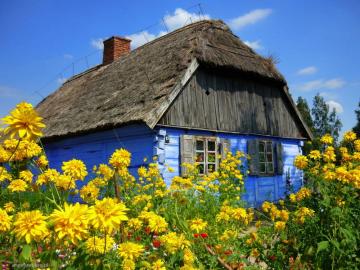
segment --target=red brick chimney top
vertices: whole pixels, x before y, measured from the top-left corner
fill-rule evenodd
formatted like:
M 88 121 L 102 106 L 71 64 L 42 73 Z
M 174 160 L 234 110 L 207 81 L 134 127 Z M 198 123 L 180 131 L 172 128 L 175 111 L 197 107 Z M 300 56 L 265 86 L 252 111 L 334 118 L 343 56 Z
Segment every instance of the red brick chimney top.
M 131 51 L 130 46 L 131 40 L 126 38 L 115 36 L 113 36 L 103 41 L 104 46 L 103 57 L 103 65 L 106 65 L 114 61 L 120 57 L 127 54 Z

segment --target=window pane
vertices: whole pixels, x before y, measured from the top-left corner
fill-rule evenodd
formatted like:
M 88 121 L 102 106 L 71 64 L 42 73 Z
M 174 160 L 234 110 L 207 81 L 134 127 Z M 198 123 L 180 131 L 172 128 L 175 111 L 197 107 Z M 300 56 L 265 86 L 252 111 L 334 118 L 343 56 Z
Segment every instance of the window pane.
M 267 152 L 272 152 L 272 143 L 271 142 L 267 142 Z
M 264 142 L 259 142 L 259 152 L 263 152 L 265 151 L 264 147 L 265 149 L 264 145 Z
M 211 151 L 215 151 L 215 141 L 208 141 L 208 150 Z
M 200 174 L 204 174 L 204 164 L 199 164 L 197 167 L 199 171 Z
M 271 163 L 267 163 L 268 174 L 269 173 L 273 173 L 274 169 L 273 171 L 273 164 Z
M 208 162 L 212 162 L 215 163 L 215 157 L 216 159 L 215 154 L 216 153 L 209 153 L 208 156 Z
M 210 173 L 214 171 L 215 171 L 215 164 L 208 164 L 208 173 Z
M 265 154 L 263 153 L 259 153 L 259 161 L 261 162 L 265 162 Z
M 265 163 L 260 163 L 260 171 L 261 173 L 265 173 L 266 171 L 265 167 Z
M 202 140 L 196 140 L 196 150 L 204 150 L 204 141 Z
M 204 153 L 198 152 L 200 153 L 196 153 L 196 162 L 204 162 Z
M 272 162 L 272 153 L 270 152 L 271 153 L 267 153 L 267 160 L 268 162 Z

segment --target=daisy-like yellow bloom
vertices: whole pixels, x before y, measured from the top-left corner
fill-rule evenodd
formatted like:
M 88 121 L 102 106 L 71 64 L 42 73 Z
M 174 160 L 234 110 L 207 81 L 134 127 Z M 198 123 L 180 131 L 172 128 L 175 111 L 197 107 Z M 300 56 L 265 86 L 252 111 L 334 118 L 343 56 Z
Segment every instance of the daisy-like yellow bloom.
M 300 201 L 311 196 L 311 190 L 309 188 L 303 187 L 296 193 L 296 200 L 299 201 Z
M 232 240 L 236 238 L 238 234 L 239 233 L 235 231 L 230 229 L 226 229 L 220 237 L 220 240 L 223 241 L 228 241 L 230 239 Z
M 288 221 L 289 217 L 289 212 L 286 210 L 280 210 L 279 214 L 279 218 L 283 221 L 285 222 Z
M 63 190 L 67 190 L 74 189 L 76 186 L 75 180 L 70 176 L 69 175 L 61 174 L 55 180 L 55 185 L 59 188 Z
M 102 175 L 105 180 L 107 181 L 113 177 L 114 173 L 113 169 L 111 169 L 108 165 L 104 164 L 100 164 L 96 171 L 96 172 L 98 175 Z
M 275 229 L 276 231 L 280 231 L 284 230 L 286 226 L 286 222 L 282 221 L 278 221 L 276 222 L 275 223 Z
M 31 171 L 29 170 L 23 170 L 25 171 L 21 171 L 19 175 L 19 178 L 23 180 L 28 183 L 31 183 L 33 178 L 33 175 Z
M 11 181 L 7 188 L 13 192 L 19 192 L 26 191 L 27 187 L 28 189 L 28 185 L 24 180 L 18 179 L 17 179 L 12 181 Z
M 7 202 L 9 203 L 5 203 L 4 206 L 4 210 L 8 213 L 10 213 L 14 211 L 15 209 L 15 204 L 12 202 Z
M 11 225 L 11 221 L 12 217 L 7 214 L 7 211 L 0 208 L 0 232 L 5 232 L 10 230 Z
M 60 175 L 60 173 L 55 169 L 48 169 L 43 172 L 43 173 L 39 175 L 36 181 L 36 184 L 39 185 L 46 184 L 52 182 L 54 182 L 55 183 Z
M 165 232 L 167 229 L 168 225 L 165 219 L 164 218 L 152 212 L 150 213 L 153 213 L 149 218 L 148 220 L 148 224 L 151 231 L 157 233 Z
M 41 155 L 36 161 L 36 163 L 39 167 L 44 168 L 46 168 L 47 167 L 49 163 L 47 157 L 45 155 Z
M 86 242 L 85 243 L 87 253 L 92 254 L 103 254 L 110 251 L 112 249 L 115 242 L 113 238 L 108 236 L 106 236 L 106 240 L 105 242 L 105 238 L 101 238 L 97 236 L 93 236 L 93 237 L 88 238 Z
M 360 139 L 358 139 L 354 141 L 355 150 L 359 152 L 360 152 Z
M 128 210 L 124 203 L 119 202 L 115 199 L 111 198 L 104 198 L 104 199 L 96 201 L 94 205 L 90 207 L 89 212 L 89 220 L 91 224 L 95 229 L 99 229 L 106 232 L 110 234 L 114 231 L 118 230 L 120 225 L 122 221 L 128 220 L 126 213 Z
M 321 154 L 319 150 L 312 150 L 309 154 L 308 156 L 310 156 L 308 157 L 314 160 L 319 160 L 321 158 Z
M 6 181 L 6 180 L 11 181 L 12 177 L 10 173 L 7 171 L 5 167 L 1 167 L 0 165 L 0 183 Z
M 17 134 L 21 138 L 33 139 L 34 138 L 39 137 L 43 135 L 41 131 L 45 126 L 42 122 L 42 118 L 37 114 L 32 105 L 28 103 L 22 102 L 16 106 L 16 108 L 11 111 L 9 116 L 7 116 L 2 119 L 3 123 L 8 126 L 4 129 L 4 134 L 10 134 L 11 138 L 15 137 Z
M 173 254 L 177 251 L 181 249 L 182 250 L 188 247 L 190 247 L 190 241 L 187 240 L 184 234 L 176 234 L 176 232 L 170 232 L 165 235 L 160 236 L 159 239 L 161 243 L 164 243 L 166 249 L 169 253 Z
M 299 169 L 303 170 L 304 169 L 308 166 L 308 160 L 306 156 L 300 155 L 296 157 L 294 161 L 294 165 Z
M 253 250 L 252 248 L 250 255 L 256 258 L 257 257 L 260 255 L 260 251 L 259 253 L 258 249 L 254 248 Z
M 306 218 L 309 217 L 313 217 L 315 215 L 315 211 L 306 207 L 301 207 L 300 209 L 295 212 L 296 219 L 298 223 L 302 224 L 304 223 Z
M 325 134 L 325 135 L 321 137 L 321 140 L 320 138 L 321 143 L 329 145 L 333 144 L 334 139 L 333 138 L 330 134 Z
M 98 187 L 91 181 L 86 185 L 81 188 L 80 193 L 80 197 L 86 202 L 92 202 L 96 200 L 98 196 L 100 191 Z
M 20 239 L 24 239 L 28 245 L 32 241 L 38 242 L 45 238 L 49 233 L 47 227 L 46 218 L 38 209 L 33 211 L 29 211 L 19 212 L 16 216 L 14 223 L 14 228 L 13 230 L 16 236 Z
M 143 224 L 143 222 L 138 218 L 132 218 L 128 220 L 127 225 L 128 223 L 129 228 L 131 228 L 136 231 L 140 230 L 142 228 Z
M 72 159 L 72 160 L 65 162 L 63 162 L 62 167 L 64 174 L 69 176 L 75 180 L 84 180 L 88 173 L 85 165 L 83 161 L 75 159 Z
M 193 253 L 189 248 L 185 248 L 183 252 L 184 254 L 183 256 L 184 264 L 193 264 L 195 260 L 195 257 Z
M 114 167 L 119 169 L 120 168 L 128 167 L 130 165 L 131 157 L 131 153 L 126 150 L 122 148 L 121 149 L 117 149 L 112 155 L 109 161 L 109 165 L 110 164 Z
M 120 257 L 121 257 L 125 260 L 130 260 L 134 261 L 135 260 L 143 254 L 144 250 L 145 250 L 143 245 L 128 241 L 120 244 L 119 243 L 118 250 L 117 250 Z
M 153 270 L 166 270 L 166 268 L 164 264 L 164 261 L 160 259 L 156 260 L 156 261 L 152 263 L 151 268 Z
M 344 141 L 348 141 L 350 142 L 356 140 L 356 133 L 355 133 L 352 131 L 348 131 L 344 133 L 343 138 Z
M 190 224 L 190 228 L 192 231 L 196 231 L 198 234 L 200 231 L 204 231 L 207 226 L 207 222 L 200 218 L 195 218 L 197 219 L 194 219 L 189 222 Z
M 122 269 L 125 270 L 135 270 L 136 266 L 135 262 L 134 261 L 129 259 L 125 259 L 124 261 L 123 259 L 122 265 Z
M 64 208 L 60 209 L 54 210 L 50 217 L 51 222 L 53 222 L 55 231 L 59 239 L 66 239 L 72 243 L 76 244 L 80 241 L 86 238 L 88 234 L 88 206 L 77 203 L 72 205 L 65 203 Z

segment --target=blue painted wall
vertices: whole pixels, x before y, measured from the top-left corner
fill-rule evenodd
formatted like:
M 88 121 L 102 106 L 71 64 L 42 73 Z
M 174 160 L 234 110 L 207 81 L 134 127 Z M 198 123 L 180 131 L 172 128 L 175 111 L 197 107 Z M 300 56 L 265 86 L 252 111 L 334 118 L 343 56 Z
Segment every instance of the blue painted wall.
M 155 132 L 145 125 L 137 124 L 139 125 L 131 125 L 111 130 L 95 132 L 90 134 L 61 139 L 53 142 L 45 143 L 45 151 L 49 160 L 51 167 L 61 171 L 62 162 L 75 158 L 84 161 L 88 169 L 89 174 L 88 178 L 93 176 L 92 171 L 93 166 L 103 163 L 107 164 L 110 157 L 115 150 L 119 148 L 124 148 L 130 151 L 132 155 L 132 161 L 129 171 L 136 176 L 137 170 L 140 166 L 145 165 L 144 158 L 148 158 L 149 161 L 153 156 L 154 148 L 155 144 L 154 140 Z M 81 187 L 83 183 L 79 183 Z
M 146 125 L 136 124 L 123 127 L 111 130 L 95 132 L 90 134 L 61 139 L 53 142 L 46 143 L 45 148 L 51 167 L 61 171 L 62 162 L 75 158 L 83 160 L 87 166 L 89 174 L 88 178 L 92 176 L 92 170 L 93 166 L 103 163 L 107 163 L 112 153 L 119 148 L 124 148 L 132 153 L 132 162 L 130 167 L 130 171 L 133 175 L 137 175 L 137 169 L 141 166 L 146 164 L 143 158 L 147 158 L 150 162 L 154 155 L 157 155 L 160 169 L 167 184 L 169 185 L 173 177 L 180 174 L 180 137 L 182 134 L 197 135 L 210 135 L 230 140 L 232 153 L 238 150 L 246 153 L 247 147 L 247 140 L 262 137 L 192 130 L 186 131 L 182 129 L 158 127 L 153 130 L 149 129 Z M 286 179 L 285 172 L 289 173 L 291 182 L 295 190 L 299 189 L 302 184 L 302 172 L 293 166 L 293 161 L 296 155 L 301 153 L 300 140 L 290 139 L 281 139 L 273 137 L 272 141 L 281 141 L 283 149 L 284 175 L 279 175 L 272 177 L 264 177 L 248 176 L 245 180 L 245 188 L 246 192 L 243 196 L 250 206 L 257 206 L 265 200 L 275 201 L 284 197 L 286 186 Z M 174 172 L 170 173 L 165 166 L 173 167 Z M 165 135 L 168 135 L 170 142 L 165 144 Z M 80 186 L 84 183 L 81 181 Z
M 246 192 L 243 196 L 243 199 L 248 202 L 248 206 L 259 206 L 264 200 L 276 201 L 284 197 L 286 190 L 286 173 L 290 174 L 290 180 L 295 191 L 301 187 L 303 179 L 302 171 L 296 169 L 293 165 L 294 158 L 301 153 L 301 141 L 295 139 L 269 138 L 275 142 L 281 142 L 283 147 L 284 174 L 271 177 L 266 177 L 248 176 L 245 180 L 245 188 Z M 180 137 L 182 134 L 216 136 L 220 138 L 229 139 L 231 144 L 231 151 L 235 152 L 239 150 L 245 153 L 247 152 L 247 139 L 263 138 L 260 136 L 252 136 L 224 133 L 218 133 L 205 131 L 191 130 L 186 131 L 182 129 L 160 127 L 155 130 L 157 130 L 156 151 L 159 157 L 160 168 L 167 184 L 170 184 L 173 177 L 180 174 Z M 165 165 L 173 168 L 174 172 L 170 173 L 167 169 Z M 170 140 L 169 143 L 165 143 L 165 135 L 168 135 Z

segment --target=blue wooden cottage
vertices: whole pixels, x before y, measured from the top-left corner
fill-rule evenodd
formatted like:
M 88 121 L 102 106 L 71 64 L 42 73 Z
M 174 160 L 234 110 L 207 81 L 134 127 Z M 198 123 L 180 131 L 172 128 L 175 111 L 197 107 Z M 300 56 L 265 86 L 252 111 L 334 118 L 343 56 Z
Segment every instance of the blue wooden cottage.
M 303 121 L 292 100 L 285 80 L 275 67 L 271 60 L 260 56 L 247 46 L 221 21 L 208 20 L 193 23 L 154 40 L 134 50 L 130 50 L 130 40 L 118 37 L 112 37 L 104 41 L 103 63 L 69 79 L 57 90 L 38 104 L 37 109 L 47 124 L 43 141 L 51 165 L 60 168 L 62 161 L 74 158 L 82 159 L 90 169 L 94 164 L 105 163 L 116 148 L 125 148 L 133 154 L 131 169 L 134 174 L 138 167 L 145 164 L 144 158 L 150 159 L 156 155 L 165 180 L 169 184 L 173 176 L 185 173 L 179 165 L 183 162 L 199 162 L 201 173 L 207 174 L 218 167 L 217 153 L 222 153 L 224 149 L 239 150 L 249 153 L 252 158 L 249 165 L 250 173 L 245 182 L 246 193 L 243 198 L 251 205 L 257 205 L 265 200 L 277 200 L 284 196 L 287 178 L 296 190 L 302 183 L 302 173 L 293 166 L 293 158 L 300 153 L 303 140 L 311 139 L 311 134 Z M 172 167 L 175 172 L 166 171 L 166 166 Z

